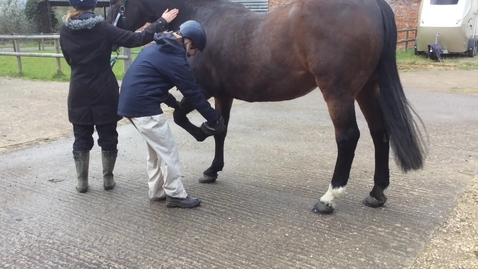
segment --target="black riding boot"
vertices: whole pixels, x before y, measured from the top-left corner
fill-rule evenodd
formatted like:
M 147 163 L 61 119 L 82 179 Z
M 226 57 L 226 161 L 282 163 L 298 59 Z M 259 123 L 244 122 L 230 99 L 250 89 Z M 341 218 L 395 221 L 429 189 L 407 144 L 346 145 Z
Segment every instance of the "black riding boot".
M 201 202 L 198 198 L 196 198 L 188 196 L 185 198 L 177 198 L 171 197 L 166 195 L 166 206 L 169 207 L 189 208 L 193 208 L 199 206 Z
M 103 173 L 104 189 L 106 190 L 110 190 L 114 188 L 115 184 L 113 172 L 117 155 L 117 150 L 113 151 L 103 151 L 102 149 L 102 157 Z
M 89 159 L 89 151 L 73 151 L 73 155 L 75 163 L 77 174 L 77 184 L 76 188 L 78 192 L 83 193 L 87 191 L 88 187 L 88 181 Z

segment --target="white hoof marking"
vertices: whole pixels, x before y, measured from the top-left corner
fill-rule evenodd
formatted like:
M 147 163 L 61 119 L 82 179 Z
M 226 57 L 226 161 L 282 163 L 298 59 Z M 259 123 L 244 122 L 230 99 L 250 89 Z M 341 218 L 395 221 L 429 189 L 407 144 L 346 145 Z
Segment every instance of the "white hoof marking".
M 330 205 L 333 209 L 335 206 L 334 199 L 337 198 L 341 197 L 345 194 L 346 188 L 347 187 L 332 188 L 332 186 L 330 183 L 328 191 L 320 198 L 320 201 L 327 205 Z

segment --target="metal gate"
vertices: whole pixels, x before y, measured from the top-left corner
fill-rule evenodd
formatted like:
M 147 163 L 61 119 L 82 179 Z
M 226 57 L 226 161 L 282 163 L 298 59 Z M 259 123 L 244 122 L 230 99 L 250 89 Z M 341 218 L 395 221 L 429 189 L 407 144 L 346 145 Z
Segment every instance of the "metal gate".
M 268 7 L 269 5 L 268 0 L 231 0 L 229 1 L 239 3 L 243 5 L 247 8 L 255 12 L 260 13 L 267 13 L 268 11 Z

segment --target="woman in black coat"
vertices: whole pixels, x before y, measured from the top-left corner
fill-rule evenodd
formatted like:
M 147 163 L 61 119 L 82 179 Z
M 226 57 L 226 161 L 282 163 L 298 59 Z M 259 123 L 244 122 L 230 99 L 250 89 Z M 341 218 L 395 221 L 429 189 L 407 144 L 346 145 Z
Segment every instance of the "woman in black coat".
M 116 130 L 117 126 L 117 121 L 121 119 L 117 114 L 119 91 L 117 80 L 110 66 L 110 59 L 113 45 L 117 45 L 130 48 L 144 45 L 153 41 L 154 34 L 168 29 L 168 24 L 178 15 L 178 10 L 166 10 L 161 18 L 139 33 L 123 30 L 105 22 L 101 16 L 96 16 L 93 12 L 97 0 L 69 0 L 70 5 L 74 7 L 75 11 L 69 11 L 63 19 L 64 23 L 60 31 L 60 43 L 63 55 L 71 69 L 71 74 L 68 101 L 68 114 L 69 120 L 73 125 L 73 129 L 75 140 L 73 144 L 73 156 L 75 161 L 78 182 L 76 188 L 81 193 L 86 192 L 88 188 L 89 153 L 94 144 L 92 135 L 95 127 L 99 137 L 98 144 L 102 150 L 103 180 L 104 190 L 111 190 L 115 185 L 113 174 L 117 153 L 118 134 Z

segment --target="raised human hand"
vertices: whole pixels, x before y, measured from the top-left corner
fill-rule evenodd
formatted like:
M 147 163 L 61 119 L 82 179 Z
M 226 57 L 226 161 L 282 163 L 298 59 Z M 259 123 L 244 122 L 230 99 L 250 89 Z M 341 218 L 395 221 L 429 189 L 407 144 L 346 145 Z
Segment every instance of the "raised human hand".
M 166 9 L 162 15 L 162 19 L 163 18 L 169 23 L 174 20 L 177 16 L 179 12 L 179 10 L 175 8 L 176 9 L 168 10 L 170 9 Z

